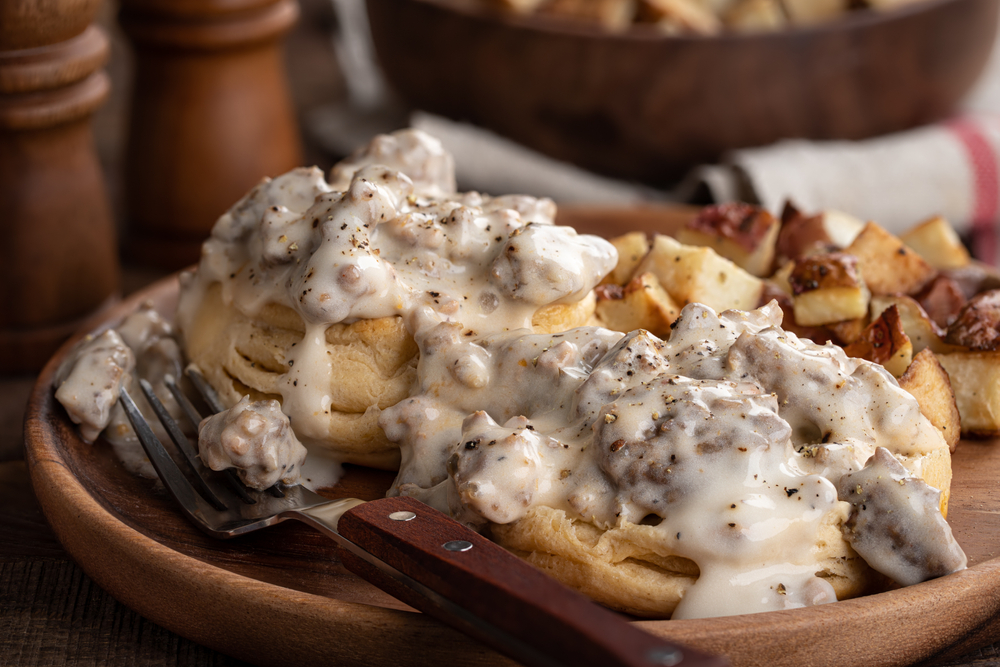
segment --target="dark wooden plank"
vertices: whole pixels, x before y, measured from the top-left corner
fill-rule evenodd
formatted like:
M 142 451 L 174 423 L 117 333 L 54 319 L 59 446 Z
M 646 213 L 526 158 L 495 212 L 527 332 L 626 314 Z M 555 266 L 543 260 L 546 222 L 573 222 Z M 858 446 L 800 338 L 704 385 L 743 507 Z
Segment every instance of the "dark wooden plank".
M 195 667 L 241 667 L 248 664 L 206 648 L 159 627 L 120 604 L 90 580 L 74 562 L 64 560 L 35 559 L 31 560 L 0 560 L 0 664 L 7 666 L 46 666 L 101 667 L 115 665 L 181 665 Z

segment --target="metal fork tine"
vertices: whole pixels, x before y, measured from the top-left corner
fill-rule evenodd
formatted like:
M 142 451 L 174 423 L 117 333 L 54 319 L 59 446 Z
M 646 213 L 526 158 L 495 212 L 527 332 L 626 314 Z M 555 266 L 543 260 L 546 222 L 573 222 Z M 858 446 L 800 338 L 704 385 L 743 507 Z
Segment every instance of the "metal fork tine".
M 194 384 L 198 391 L 208 404 L 214 414 L 222 412 L 226 409 L 215 390 L 207 381 L 197 367 L 191 364 L 184 371 Z
M 189 440 L 154 392 L 152 387 L 146 379 L 140 379 L 139 384 L 145 396 L 162 424 L 177 447 L 193 475 L 194 484 L 199 493 L 216 509 L 221 511 L 227 509 L 226 505 L 214 492 L 199 473 L 194 451 Z
M 172 375 L 167 374 L 164 378 L 165 385 L 180 406 L 186 417 L 195 429 L 199 427 L 202 417 L 186 395 L 182 392 L 175 379 Z
M 182 473 L 152 430 L 140 412 L 126 389 L 122 388 L 120 398 L 121 403 L 131 424 L 159 477 L 186 511 L 192 514 L 198 514 L 197 497 L 191 484 Z

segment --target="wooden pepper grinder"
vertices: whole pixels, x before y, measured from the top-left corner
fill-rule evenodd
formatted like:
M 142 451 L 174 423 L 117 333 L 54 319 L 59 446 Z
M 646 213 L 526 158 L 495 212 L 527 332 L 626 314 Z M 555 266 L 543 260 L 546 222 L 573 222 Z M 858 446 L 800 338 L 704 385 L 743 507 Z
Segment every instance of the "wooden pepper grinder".
M 126 246 L 128 259 L 165 268 L 178 268 L 195 262 L 216 219 L 265 176 L 275 176 L 301 164 L 300 139 L 286 79 L 280 39 L 299 17 L 297 0 L 122 0 L 120 23 L 133 44 L 136 63 L 125 171 Z
M 116 241 L 103 176 L 96 154 L 90 116 L 103 103 L 109 91 L 109 79 L 101 69 L 109 54 L 108 39 L 98 27 L 91 25 L 101 0 L 3 0 L 0 4 L 0 227 L 3 231 L 0 258 L 0 374 L 37 371 L 58 345 L 76 329 L 84 317 L 115 298 L 120 283 Z

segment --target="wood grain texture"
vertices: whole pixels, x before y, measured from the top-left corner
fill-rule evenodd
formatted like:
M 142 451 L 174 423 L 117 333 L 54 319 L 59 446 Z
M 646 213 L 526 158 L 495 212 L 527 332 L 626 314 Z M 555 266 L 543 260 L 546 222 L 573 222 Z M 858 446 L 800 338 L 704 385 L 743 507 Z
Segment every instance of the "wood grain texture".
M 15 0 L 0 8 L 0 208 L 5 240 L 0 257 L 0 339 L 0 373 L 37 371 L 62 341 L 81 325 L 83 318 L 115 298 L 119 283 L 116 236 L 91 130 L 91 115 L 105 101 L 110 83 L 101 68 L 108 57 L 108 40 L 100 29 L 88 25 L 97 6 L 94 2 L 63 0 L 33 3 Z M 21 27 L 23 39 L 7 33 L 6 20 Z
M 698 37 L 667 37 L 648 25 L 614 35 L 591 25 L 503 14 L 481 0 L 370 0 L 367 5 L 379 61 L 393 87 L 415 107 L 487 127 L 541 152 L 613 176 L 643 180 L 661 186 L 679 177 L 691 166 L 713 162 L 729 149 L 770 144 L 782 138 L 858 139 L 889 133 L 939 119 L 950 113 L 981 72 L 993 44 L 998 8 L 995 0 L 929 0 L 895 12 L 861 13 L 826 25 L 769 33 Z
M 125 199 L 128 253 L 135 261 L 175 269 L 198 260 L 201 244 L 218 217 L 264 177 L 278 175 L 301 164 L 300 138 L 284 69 L 280 40 L 299 16 L 296 0 L 187 1 L 178 3 L 149 0 L 123 0 L 120 22 L 135 50 L 135 74 L 125 166 Z
M 38 499 L 61 542 L 99 586 L 152 621 L 217 650 L 259 664 L 375 665 L 510 664 L 507 660 L 422 615 L 405 610 L 399 603 L 344 570 L 341 555 L 333 545 L 304 527 L 285 524 L 265 532 L 229 542 L 213 542 L 185 522 L 153 484 L 128 476 L 104 445 L 84 445 L 51 397 L 49 383 L 58 357 L 43 372 L 31 399 L 26 427 L 28 465 Z M 849 601 L 800 610 L 715 619 L 636 622 L 645 630 L 710 652 L 727 654 L 736 665 L 907 665 L 925 661 L 946 662 L 996 641 L 1000 634 L 1000 495 L 995 479 L 1000 472 L 1000 448 L 991 442 L 962 442 L 955 456 L 950 521 L 971 562 L 969 570 L 916 586 Z M 354 468 L 333 495 L 379 496 L 388 485 L 389 477 Z M 161 283 L 120 306 L 117 317 L 148 297 L 169 313 L 176 298 L 176 280 Z M 613 218 L 601 221 L 609 234 L 619 229 Z M 664 211 L 665 226 L 677 218 L 677 211 Z

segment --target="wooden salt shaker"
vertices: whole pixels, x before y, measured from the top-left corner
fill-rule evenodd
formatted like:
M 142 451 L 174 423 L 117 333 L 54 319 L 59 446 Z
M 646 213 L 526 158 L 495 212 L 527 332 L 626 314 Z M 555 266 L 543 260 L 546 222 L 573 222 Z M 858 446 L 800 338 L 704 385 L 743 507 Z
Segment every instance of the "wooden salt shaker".
M 217 218 L 265 176 L 275 176 L 301 164 L 300 140 L 285 74 L 280 39 L 299 17 L 296 0 L 122 0 L 120 23 L 134 46 L 136 65 L 125 173 L 126 245 L 128 258 L 165 268 L 179 268 L 197 261 L 202 243 Z
M 94 144 L 90 118 L 109 93 L 109 79 L 101 68 L 108 58 L 108 39 L 92 22 L 102 0 L 5 0 L 0 3 L 0 228 L 3 232 L 0 259 L 0 374 L 37 371 L 60 343 L 78 327 L 83 318 L 114 299 L 120 282 L 115 235 L 103 179 Z

